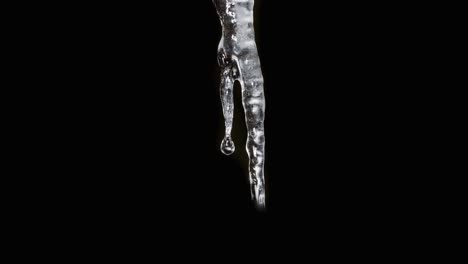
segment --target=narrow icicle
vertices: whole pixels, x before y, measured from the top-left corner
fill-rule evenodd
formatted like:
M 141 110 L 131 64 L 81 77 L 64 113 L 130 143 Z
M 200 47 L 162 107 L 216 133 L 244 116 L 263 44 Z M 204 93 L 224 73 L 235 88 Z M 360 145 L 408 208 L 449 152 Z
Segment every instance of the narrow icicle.
M 225 122 L 225 136 L 221 144 L 221 151 L 228 156 L 233 153 L 235 149 L 231 136 L 233 113 L 233 87 L 236 80 L 240 82 L 242 89 L 242 99 L 248 133 L 246 148 L 249 159 L 249 176 L 252 198 L 259 209 L 265 208 L 264 156 L 264 120 L 265 104 L 262 73 L 255 40 L 253 21 L 254 0 L 213 0 L 220 18 L 223 31 L 222 37 L 218 47 L 218 61 L 221 68 L 221 83 L 220 88 L 223 111 Z

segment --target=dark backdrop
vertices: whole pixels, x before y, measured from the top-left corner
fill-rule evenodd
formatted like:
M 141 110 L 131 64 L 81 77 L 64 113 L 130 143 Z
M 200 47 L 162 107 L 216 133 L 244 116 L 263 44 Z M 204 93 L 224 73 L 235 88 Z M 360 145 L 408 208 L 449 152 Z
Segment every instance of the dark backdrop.
M 154 5 L 130 5 L 82 6 L 65 14 L 74 16 L 72 23 L 63 27 L 57 47 L 65 51 L 62 60 L 73 62 L 73 67 L 59 70 L 68 96 L 63 105 L 74 109 L 63 118 L 71 126 L 56 134 L 67 138 L 65 150 L 73 149 L 74 158 L 65 158 L 64 174 L 74 179 L 65 192 L 77 189 L 76 204 L 99 214 L 133 217 L 137 219 L 147 216 L 170 217 L 177 212 L 195 218 L 208 214 L 257 214 L 250 201 L 247 174 L 247 158 L 244 148 L 246 132 L 239 90 L 237 86 L 233 136 L 237 149 L 234 155 L 226 157 L 218 149 L 223 135 L 223 120 L 218 89 L 219 80 L 216 54 L 221 28 L 211 1 L 161 1 Z M 400 89 L 402 71 L 398 52 L 400 43 L 393 36 L 389 26 L 396 21 L 384 19 L 390 14 L 381 6 L 369 7 L 315 4 L 308 7 L 277 1 L 257 1 L 256 10 L 257 41 L 265 79 L 266 109 L 266 171 L 268 215 L 308 214 L 327 221 L 371 215 L 378 218 L 392 207 L 389 202 L 399 197 L 390 190 L 395 186 L 405 186 L 402 166 L 407 160 L 398 154 L 399 135 L 404 132 L 393 126 L 392 114 L 398 111 L 398 105 L 393 104 L 393 97 L 405 95 Z

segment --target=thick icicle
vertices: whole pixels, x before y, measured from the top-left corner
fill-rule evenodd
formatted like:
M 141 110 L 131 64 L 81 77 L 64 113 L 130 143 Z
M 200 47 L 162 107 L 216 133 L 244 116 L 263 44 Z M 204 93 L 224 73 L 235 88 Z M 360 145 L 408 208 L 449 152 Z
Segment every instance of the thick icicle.
M 249 159 L 249 177 L 251 188 L 251 196 L 259 210 L 265 207 L 264 157 L 264 120 L 265 104 L 262 73 L 255 40 L 253 21 L 254 0 L 213 0 L 220 18 L 223 31 L 222 37 L 218 49 L 218 61 L 221 68 L 221 98 L 226 129 L 224 138 L 221 144 L 221 151 L 228 156 L 233 153 L 235 148 L 231 136 L 233 113 L 233 91 L 234 81 L 238 80 L 242 88 L 242 99 L 248 133 L 246 148 Z

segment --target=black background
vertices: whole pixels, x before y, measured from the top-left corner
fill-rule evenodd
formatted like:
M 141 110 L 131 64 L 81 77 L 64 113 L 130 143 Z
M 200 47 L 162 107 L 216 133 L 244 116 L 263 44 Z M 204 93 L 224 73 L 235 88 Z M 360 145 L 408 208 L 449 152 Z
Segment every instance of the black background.
M 394 99 L 406 96 L 402 88 L 402 80 L 411 61 L 400 62 L 402 40 L 394 37 L 395 19 L 391 18 L 389 7 L 377 6 L 373 7 L 315 4 L 307 7 L 278 1 L 256 1 L 256 36 L 265 80 L 266 108 L 266 154 L 267 212 L 258 213 L 250 202 L 245 147 L 246 131 L 238 86 L 235 95 L 235 110 L 233 136 L 237 149 L 234 155 L 226 157 L 219 150 L 224 128 L 218 88 L 219 72 L 216 62 L 216 51 L 222 31 L 212 1 L 164 1 L 158 4 L 144 5 L 113 4 L 104 6 L 77 6 L 63 13 L 65 19 L 72 21 L 63 25 L 54 20 L 51 32 L 59 41 L 47 45 L 61 52 L 54 65 L 56 84 L 61 87 L 59 102 L 66 111 L 59 114 L 60 128 L 52 133 L 52 137 L 61 138 L 57 170 L 66 180 L 64 194 L 73 193 L 74 206 L 93 214 L 140 219 L 151 216 L 161 218 L 184 214 L 193 219 L 207 215 L 226 214 L 232 216 L 254 215 L 263 216 L 305 214 L 325 221 L 332 220 L 361 218 L 365 216 L 387 217 L 407 185 L 402 167 L 410 161 L 411 149 L 399 150 L 402 128 L 393 125 L 400 106 Z

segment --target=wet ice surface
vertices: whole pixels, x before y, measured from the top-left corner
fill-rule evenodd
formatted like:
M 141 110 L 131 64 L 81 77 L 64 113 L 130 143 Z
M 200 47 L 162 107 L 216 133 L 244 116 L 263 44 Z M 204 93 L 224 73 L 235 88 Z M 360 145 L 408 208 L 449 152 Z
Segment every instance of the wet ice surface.
M 225 136 L 221 144 L 221 151 L 228 156 L 235 151 L 235 145 L 231 138 L 233 114 L 233 87 L 236 80 L 241 84 L 242 92 L 242 100 L 248 133 L 246 148 L 249 159 L 249 178 L 251 189 L 251 197 L 258 209 L 265 209 L 264 158 L 264 121 L 265 103 L 263 85 L 263 78 L 255 40 L 255 36 L 253 20 L 254 0 L 213 0 L 222 25 L 222 37 L 218 47 L 218 63 L 221 68 L 221 80 L 220 89 L 223 112 L 225 123 Z

